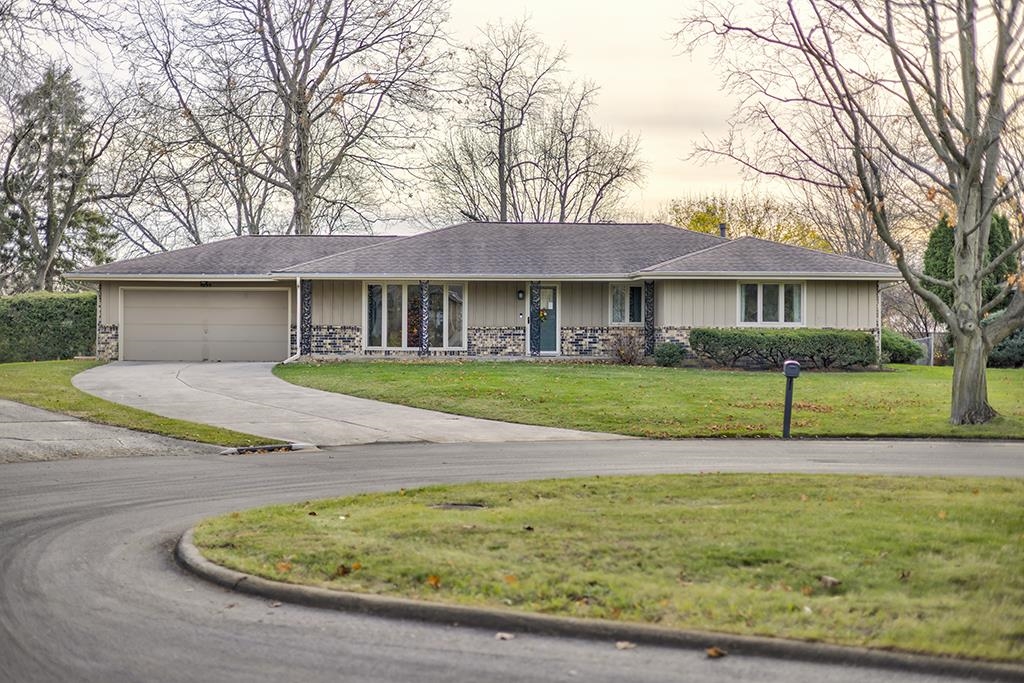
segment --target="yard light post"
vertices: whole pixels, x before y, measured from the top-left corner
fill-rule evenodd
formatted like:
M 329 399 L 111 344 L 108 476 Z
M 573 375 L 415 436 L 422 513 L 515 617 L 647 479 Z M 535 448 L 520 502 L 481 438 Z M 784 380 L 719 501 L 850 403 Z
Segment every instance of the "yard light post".
M 790 428 L 792 412 L 792 405 L 794 381 L 800 374 L 800 364 L 796 361 L 788 360 L 783 363 L 783 372 L 786 379 L 786 390 L 783 421 L 783 432 L 782 437 L 786 439 L 790 438 Z

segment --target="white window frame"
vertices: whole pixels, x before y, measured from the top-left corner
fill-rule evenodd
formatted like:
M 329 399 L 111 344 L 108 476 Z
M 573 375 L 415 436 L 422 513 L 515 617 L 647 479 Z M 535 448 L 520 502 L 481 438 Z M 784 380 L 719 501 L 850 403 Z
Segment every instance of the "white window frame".
M 363 281 L 362 292 L 362 346 L 364 350 L 385 351 L 403 351 L 418 350 L 419 346 L 408 346 L 408 320 L 409 286 L 419 287 L 419 281 L 374 281 Z M 429 348 L 447 351 L 465 351 L 468 347 L 468 283 L 457 281 L 429 281 L 429 285 L 443 286 L 443 300 L 442 331 L 444 339 L 444 347 L 433 346 Z M 402 317 L 401 332 L 402 346 L 387 346 L 387 286 L 400 286 L 402 293 Z M 461 332 L 463 342 L 461 346 L 448 346 L 449 286 L 462 286 L 463 310 Z M 368 321 L 369 310 L 368 288 L 374 285 L 382 287 L 381 338 L 385 345 L 373 346 L 368 345 L 369 328 Z
M 764 280 L 747 280 L 737 282 L 736 297 L 737 325 L 743 327 L 791 328 L 806 327 L 806 313 L 807 291 L 806 282 L 789 280 L 782 281 Z M 800 322 L 768 321 L 762 321 L 763 307 L 763 285 L 779 285 L 779 317 L 784 319 L 785 309 L 785 285 L 794 285 L 800 288 Z M 744 285 L 757 285 L 757 322 L 743 321 L 743 289 Z
M 608 316 L 609 326 L 616 327 L 642 327 L 646 320 L 646 308 L 644 300 L 643 284 L 638 284 L 634 281 L 623 281 L 621 282 L 610 282 L 608 288 Z M 613 300 L 615 287 L 623 287 L 627 288 L 626 307 L 625 311 L 627 319 L 629 312 L 629 294 L 628 290 L 633 287 L 639 288 L 641 292 L 640 317 L 640 321 L 636 322 L 630 321 L 614 322 L 614 307 Z

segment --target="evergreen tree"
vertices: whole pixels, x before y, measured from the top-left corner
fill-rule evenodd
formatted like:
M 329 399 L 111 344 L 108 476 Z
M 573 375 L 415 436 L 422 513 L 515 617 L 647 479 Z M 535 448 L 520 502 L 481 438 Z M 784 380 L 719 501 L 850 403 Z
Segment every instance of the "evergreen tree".
M 954 276 L 954 229 L 950 224 L 948 216 L 944 214 L 930 235 L 924 258 L 924 275 L 941 280 L 952 281 Z M 1007 217 L 999 214 L 993 214 L 985 260 L 986 264 L 1008 248 L 1013 242 Z M 990 302 L 999 292 L 1003 282 L 1015 271 L 1015 260 L 1011 258 L 1004 261 L 983 283 L 983 304 Z M 950 287 L 924 281 L 923 285 L 942 299 L 949 306 L 953 306 L 953 294 Z M 940 318 L 939 312 L 929 303 L 929 307 L 936 318 Z M 992 309 L 1000 310 L 1008 304 L 1008 299 Z
M 100 154 L 96 149 L 96 133 L 87 112 L 80 84 L 72 78 L 70 70 L 49 66 L 40 84 L 17 98 L 13 130 L 7 138 L 0 201 L 0 275 L 3 289 L 10 291 L 53 290 L 56 276 L 80 263 L 105 261 L 114 239 L 108 228 L 108 222 L 94 204 L 96 188 L 89 178 Z

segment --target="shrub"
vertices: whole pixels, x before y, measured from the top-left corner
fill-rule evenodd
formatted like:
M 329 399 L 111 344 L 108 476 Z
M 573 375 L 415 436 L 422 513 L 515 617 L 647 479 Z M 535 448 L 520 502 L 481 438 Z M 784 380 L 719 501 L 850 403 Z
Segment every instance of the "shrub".
M 695 353 L 720 365 L 733 367 L 745 360 L 756 366 L 780 368 L 785 360 L 793 359 L 814 368 L 842 368 L 872 365 L 878 361 L 874 337 L 866 332 L 842 330 L 796 329 L 735 329 L 697 328 L 690 332 L 690 346 Z
M 91 355 L 95 349 L 96 297 L 94 293 L 60 294 L 42 292 L 0 298 L 0 362 L 12 362 L 69 358 L 79 355 Z
M 883 362 L 912 364 L 924 356 L 924 350 L 920 344 L 890 329 L 883 329 L 881 342 Z
M 1013 333 L 992 349 L 989 355 L 988 362 L 989 367 L 1011 368 L 1024 367 L 1024 328 L 1020 328 Z M 991 315 L 990 320 L 997 318 L 1002 312 Z
M 655 347 L 654 352 L 654 358 L 656 365 L 664 367 L 671 367 L 679 365 L 685 356 L 685 345 L 681 343 L 671 342 L 662 342 Z
M 620 363 L 630 365 L 640 364 L 644 357 L 644 338 L 641 332 L 632 328 L 618 330 L 613 336 L 611 342 L 611 354 Z

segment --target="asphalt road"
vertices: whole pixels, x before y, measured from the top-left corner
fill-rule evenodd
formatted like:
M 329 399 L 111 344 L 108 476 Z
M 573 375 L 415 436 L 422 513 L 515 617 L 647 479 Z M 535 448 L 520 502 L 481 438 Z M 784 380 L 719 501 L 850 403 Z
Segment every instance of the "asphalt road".
M 479 445 L 379 445 L 324 452 L 250 456 L 183 456 L 17 463 L 0 466 L 0 681 L 224 681 L 661 681 L 910 681 L 951 680 L 905 673 L 738 656 L 709 661 L 702 651 L 645 646 L 619 652 L 612 643 L 521 635 L 510 641 L 496 641 L 493 632 L 363 616 L 287 605 L 278 606 L 207 584 L 175 566 L 171 547 L 182 532 L 205 516 L 277 501 L 291 501 L 439 482 L 513 479 L 605 473 L 758 470 L 1001 475 L 1024 476 L 1024 448 L 1019 444 L 933 444 L 918 442 L 634 442 Z

